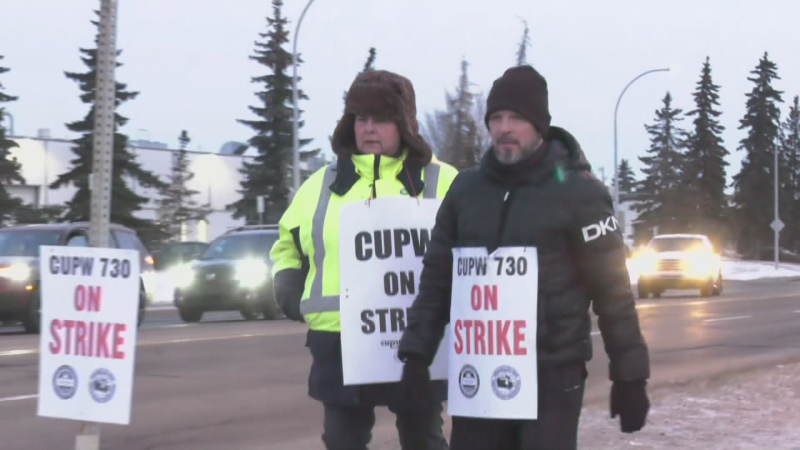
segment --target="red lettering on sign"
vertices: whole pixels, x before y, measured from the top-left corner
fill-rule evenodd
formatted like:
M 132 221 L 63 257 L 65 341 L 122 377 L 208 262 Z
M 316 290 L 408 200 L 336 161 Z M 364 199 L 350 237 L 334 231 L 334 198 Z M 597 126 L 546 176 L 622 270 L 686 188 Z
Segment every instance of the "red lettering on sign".
M 126 325 L 121 323 L 110 323 L 87 321 L 64 320 L 54 319 L 50 325 L 51 340 L 48 346 L 53 356 L 58 354 L 109 359 L 125 359 L 126 355 L 123 349 L 125 342 Z
M 454 349 L 456 354 L 495 355 L 503 355 L 524 356 L 528 354 L 525 345 L 525 329 L 527 325 L 527 320 L 482 320 L 460 319 L 455 322 L 454 329 Z
M 78 285 L 75 290 L 74 295 L 74 306 L 77 311 L 87 311 L 96 312 L 100 311 L 101 306 L 102 290 L 102 286 L 90 286 Z
M 491 285 L 493 286 L 486 285 L 482 287 L 474 284 L 471 290 L 471 306 L 474 311 L 487 310 L 498 310 L 498 289 L 497 285 Z

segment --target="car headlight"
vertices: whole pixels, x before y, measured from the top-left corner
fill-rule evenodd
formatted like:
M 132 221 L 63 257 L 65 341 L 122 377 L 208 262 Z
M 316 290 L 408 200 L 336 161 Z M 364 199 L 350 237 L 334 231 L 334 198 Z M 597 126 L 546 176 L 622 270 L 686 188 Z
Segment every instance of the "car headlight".
M 259 286 L 266 281 L 270 267 L 263 261 L 252 259 L 239 261 L 236 266 L 235 279 L 244 287 L 250 288 Z
M 689 276 L 700 278 L 705 278 L 711 275 L 715 265 L 715 255 L 707 253 L 696 253 L 686 258 L 685 262 Z
M 175 287 L 180 289 L 185 288 L 193 283 L 195 276 L 195 272 L 190 263 L 185 263 L 176 266 L 169 270 L 169 276 L 173 281 Z
M 28 265 L 24 264 L 12 264 L 11 266 L 0 269 L 0 277 L 4 277 L 10 279 L 14 281 L 25 281 L 29 279 L 31 275 L 31 269 Z
M 653 255 L 649 254 L 642 255 L 635 260 L 635 267 L 638 274 L 643 275 L 651 275 L 656 272 L 658 259 Z

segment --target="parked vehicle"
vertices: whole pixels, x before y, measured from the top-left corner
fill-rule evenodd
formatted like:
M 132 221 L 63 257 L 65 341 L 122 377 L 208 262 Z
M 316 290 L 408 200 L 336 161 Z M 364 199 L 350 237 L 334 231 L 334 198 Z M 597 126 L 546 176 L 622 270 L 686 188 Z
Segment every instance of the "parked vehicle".
M 0 322 L 20 322 L 27 333 L 40 333 L 41 310 L 39 264 L 40 246 L 68 246 L 89 247 L 89 222 L 76 222 L 71 223 L 38 224 L 14 226 L 0 229 Z M 146 288 L 150 283 L 144 281 L 154 273 L 152 259 L 136 233 L 127 227 L 114 224 L 110 225 L 109 247 L 138 250 L 141 258 L 140 292 L 138 325 L 144 321 L 148 293 Z

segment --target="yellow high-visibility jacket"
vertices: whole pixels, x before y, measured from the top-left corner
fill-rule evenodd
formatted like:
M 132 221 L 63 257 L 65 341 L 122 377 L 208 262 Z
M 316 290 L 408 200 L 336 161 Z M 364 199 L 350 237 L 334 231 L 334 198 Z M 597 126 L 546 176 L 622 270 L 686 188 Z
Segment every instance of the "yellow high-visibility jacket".
M 425 168 L 415 168 L 404 163 L 406 151 L 396 158 L 366 154 L 358 154 L 338 161 L 317 171 L 303 183 L 279 223 L 280 237 L 271 250 L 272 270 L 275 287 L 276 300 L 290 319 L 306 321 L 312 331 L 340 333 L 339 297 L 339 220 L 342 207 L 353 202 L 362 202 L 372 198 L 409 195 L 424 198 L 443 198 L 457 174 L 457 169 L 434 158 Z

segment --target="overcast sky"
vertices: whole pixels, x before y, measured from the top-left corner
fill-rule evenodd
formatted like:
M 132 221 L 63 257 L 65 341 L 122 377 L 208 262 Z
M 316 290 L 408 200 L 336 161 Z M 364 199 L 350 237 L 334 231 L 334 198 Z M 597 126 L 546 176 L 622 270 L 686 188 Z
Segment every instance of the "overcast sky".
M 650 122 L 667 90 L 672 91 L 676 106 L 688 111 L 693 108 L 691 95 L 706 55 L 711 57 L 714 79 L 721 87 L 724 137 L 733 155 L 729 176 L 739 168 L 742 152 L 734 151 L 744 133 L 737 129 L 744 111 L 745 93 L 752 89 L 747 77 L 766 50 L 777 64 L 781 78 L 775 85 L 785 92 L 784 116 L 792 98 L 800 93 L 799 27 L 800 2 L 789 0 L 675 0 L 655 2 L 638 0 L 493 0 L 315 0 L 302 23 L 298 47 L 305 61 L 300 68 L 301 86 L 311 99 L 302 103 L 306 125 L 302 136 L 316 139 L 311 146 L 329 151 L 328 139 L 342 111 L 342 94 L 364 63 L 369 46 L 377 47 L 377 67 L 400 72 L 415 83 L 421 123 L 425 113 L 444 106 L 444 92 L 456 86 L 462 56 L 469 60 L 471 80 L 487 93 L 493 80 L 515 62 L 516 47 L 522 32 L 521 16 L 533 29 L 528 61 L 548 79 L 553 124 L 567 128 L 580 140 L 592 164 L 612 175 L 614 105 L 622 89 L 635 76 L 648 69 L 671 67 L 674 72 L 653 74 L 639 80 L 626 92 L 619 113 L 619 148 L 621 156 L 633 159 L 635 169 L 649 142 L 643 125 Z M 253 105 L 258 87 L 249 80 L 265 71 L 249 58 L 258 35 L 266 30 L 266 16 L 272 15 L 270 0 L 119 0 L 118 46 L 122 51 L 117 79 L 142 94 L 118 110 L 131 120 L 124 130 L 134 139 L 144 138 L 176 145 L 180 129 L 187 129 L 192 138 L 191 149 L 215 152 L 227 141 L 246 141 L 253 133 L 235 119 L 253 119 L 247 105 Z M 16 135 L 35 135 L 38 128 L 50 128 L 53 137 L 74 138 L 63 124 L 83 118 L 88 108 L 79 102 L 77 85 L 63 76 L 64 71 L 84 71 L 77 48 L 92 46 L 96 30 L 90 23 L 100 0 L 0 0 L 0 55 L 4 55 L 3 65 L 13 70 L 0 79 L 7 93 L 21 98 L 6 106 L 15 118 Z M 293 39 L 295 24 L 307 0 L 287 0 L 284 9 Z

